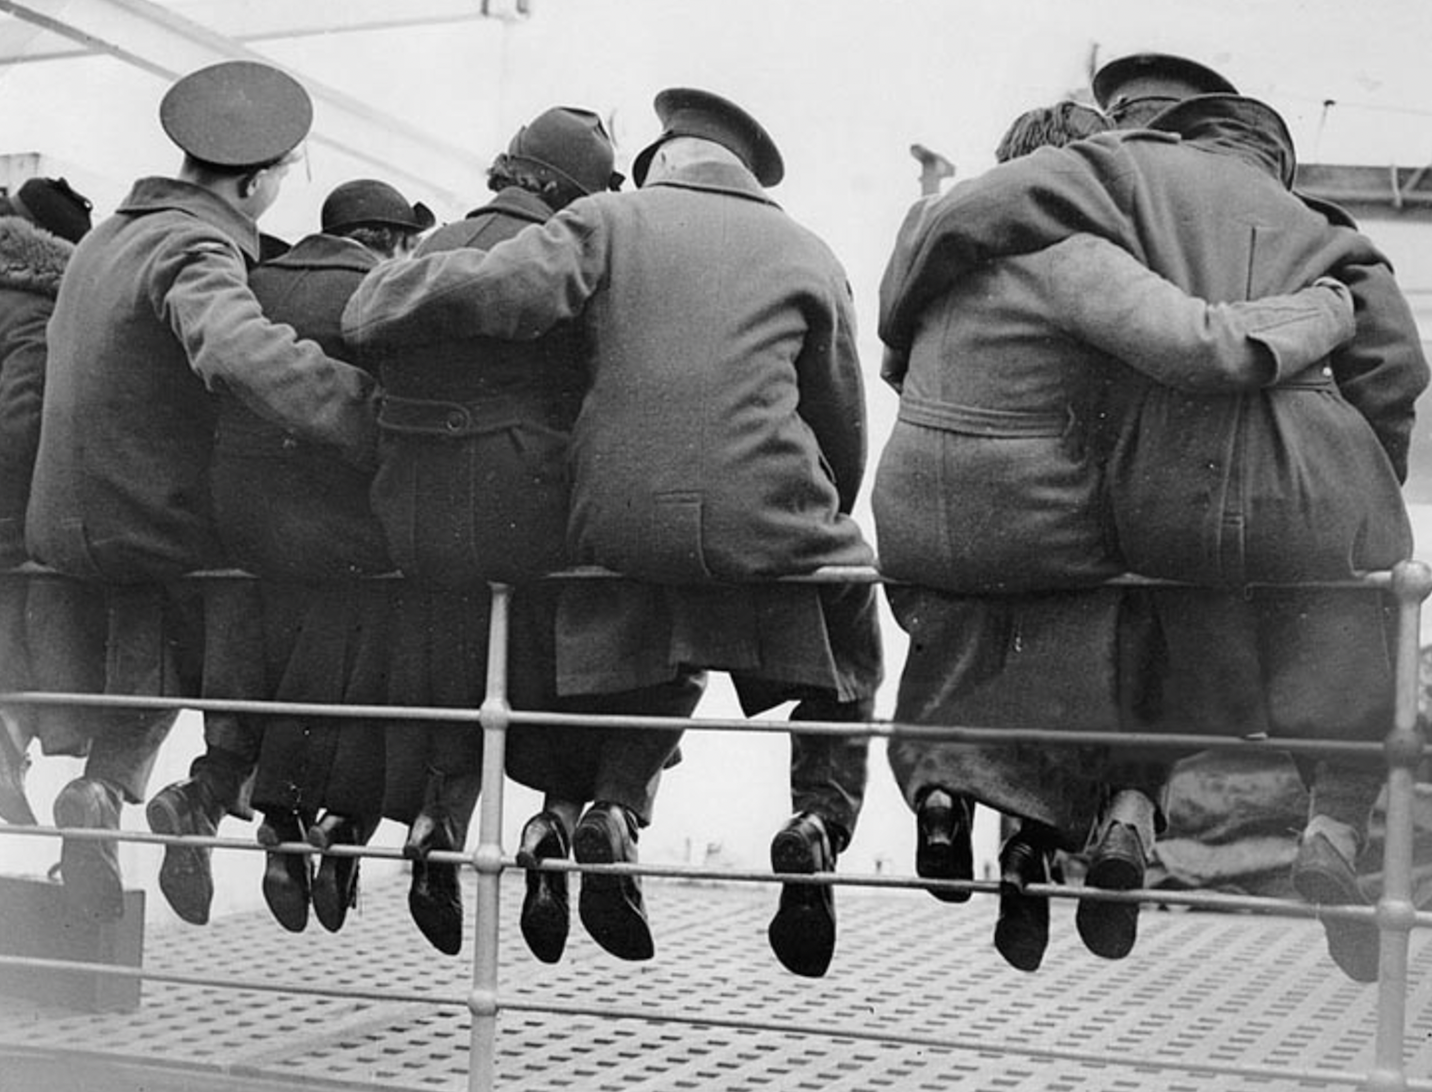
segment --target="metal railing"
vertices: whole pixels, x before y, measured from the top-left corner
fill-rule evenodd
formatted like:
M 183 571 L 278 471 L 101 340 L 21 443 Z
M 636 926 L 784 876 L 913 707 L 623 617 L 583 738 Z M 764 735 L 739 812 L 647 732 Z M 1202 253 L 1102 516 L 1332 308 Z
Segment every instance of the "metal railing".
M 1112 1056 L 1069 1050 L 1020 1049 L 1028 1057 L 1084 1063 L 1117 1064 L 1265 1080 L 1280 1078 L 1327 1084 L 1356 1084 L 1366 1092 L 1432 1092 L 1432 1081 L 1409 1077 L 1405 1064 L 1409 950 L 1412 929 L 1432 927 L 1432 913 L 1418 911 L 1413 900 L 1415 776 L 1425 748 L 1418 721 L 1421 607 L 1432 590 L 1432 569 L 1419 562 L 1403 562 L 1392 570 L 1320 585 L 1391 593 L 1397 611 L 1393 722 L 1383 743 L 1282 739 L 1237 740 L 1224 736 L 917 725 L 878 720 L 859 723 L 800 721 L 801 733 L 1056 746 L 1129 746 L 1174 752 L 1223 747 L 1298 755 L 1384 756 L 1388 766 L 1382 893 L 1375 907 L 1312 907 L 1286 900 L 1193 891 L 1107 891 L 1032 884 L 1030 894 L 1071 899 L 1094 898 L 1287 916 L 1374 920 L 1381 936 L 1374 1066 L 1366 1074 Z M 503 1010 L 743 1028 L 957 1050 L 992 1050 L 992 1045 L 855 1028 L 763 1022 L 642 1008 L 620 1010 L 505 999 L 499 990 L 500 884 L 503 873 L 518 866 L 502 849 L 505 748 L 509 728 L 528 725 L 789 733 L 788 722 L 574 714 L 513 709 L 508 699 L 507 654 L 512 587 L 493 583 L 485 699 L 477 711 L 465 709 L 32 692 L 0 694 L 0 704 L 84 706 L 416 720 L 477 725 L 484 737 L 477 845 L 471 853 L 434 852 L 432 862 L 470 865 L 478 875 L 473 983 L 465 1002 L 471 1018 L 468 1081 L 469 1092 L 492 1092 L 497 1082 L 498 1017 Z M 797 876 L 655 864 L 578 865 L 564 861 L 542 863 L 546 870 L 760 883 L 809 883 L 872 887 L 997 891 L 990 881 L 933 880 L 908 876 Z M 77 961 L 0 957 L 0 966 L 77 971 L 156 980 L 376 999 L 449 1003 L 428 996 L 223 981 Z M 271 848 L 226 838 L 187 838 L 130 832 L 0 825 L 0 834 L 163 844 L 184 842 L 217 848 L 318 854 L 310 845 L 294 843 Z M 800 583 L 887 582 L 874 568 L 833 568 L 787 580 Z M 401 858 L 398 849 L 340 845 L 325 851 L 332 855 Z M 579 569 L 552 575 L 552 580 L 621 579 L 605 570 Z M 1177 586 L 1171 582 L 1129 576 L 1110 582 L 1122 586 Z M 0 575 L 8 579 L 55 575 L 29 566 Z M 242 573 L 194 574 L 198 580 L 252 579 Z

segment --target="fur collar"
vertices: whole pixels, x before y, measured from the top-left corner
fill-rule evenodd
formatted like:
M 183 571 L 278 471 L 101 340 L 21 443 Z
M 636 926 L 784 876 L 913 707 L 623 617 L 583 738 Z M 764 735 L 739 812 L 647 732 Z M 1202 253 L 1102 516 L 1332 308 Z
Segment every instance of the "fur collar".
M 64 269 L 74 249 L 74 244 L 39 227 L 22 216 L 0 216 L 0 288 L 19 290 L 52 297 L 56 295 Z

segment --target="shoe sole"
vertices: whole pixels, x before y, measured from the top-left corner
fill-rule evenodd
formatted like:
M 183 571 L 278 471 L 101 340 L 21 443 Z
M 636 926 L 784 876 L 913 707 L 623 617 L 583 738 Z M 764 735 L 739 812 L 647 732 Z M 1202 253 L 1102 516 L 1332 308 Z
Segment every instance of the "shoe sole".
M 1105 959 L 1123 959 L 1132 951 L 1137 939 L 1139 903 L 1109 902 L 1093 899 L 1081 899 L 1076 910 L 1076 928 L 1087 949 Z M 1111 855 L 1096 859 L 1085 877 L 1085 887 L 1108 891 L 1126 891 L 1139 889 L 1144 884 L 1145 870 L 1138 862 L 1121 855 Z
M 533 872 L 526 877 L 526 890 L 519 920 L 520 930 L 529 949 L 538 960 L 550 964 L 558 963 L 562 958 L 569 931 L 569 904 L 565 892 L 559 898 L 554 880 L 565 879 L 565 875 Z
M 628 877 L 582 873 L 578 903 L 579 918 L 589 935 L 610 954 L 629 961 L 645 961 L 654 957 L 654 942 L 644 913 L 640 912 L 628 892 Z M 578 864 L 616 864 L 611 840 L 603 830 L 579 824 L 573 836 L 573 853 Z
M 994 930 L 994 943 L 1001 956 L 1012 966 L 1019 970 L 1032 973 L 1039 968 L 1048 945 L 1048 899 L 1006 891 L 1001 888 L 999 916 Z M 1042 903 L 1042 911 L 1034 907 Z
M 295 878 L 288 870 L 289 863 L 286 859 L 267 862 L 261 885 L 261 889 L 265 902 L 273 916 L 283 928 L 296 934 L 305 930 L 308 921 L 309 905 L 309 893 L 304 890 L 302 881 Z M 271 855 L 281 857 L 288 855 Z
M 359 863 L 357 858 L 341 858 L 324 856 L 315 871 L 311 889 L 311 898 L 313 910 L 321 925 L 329 932 L 336 933 L 344 926 L 348 911 L 353 904 L 357 891 Z M 352 871 L 345 880 L 341 878 L 342 869 L 351 862 Z
M 1348 977 L 1360 983 L 1374 983 L 1379 979 L 1381 935 L 1375 923 L 1348 919 L 1320 917 L 1330 957 Z M 1295 891 L 1304 901 L 1317 906 L 1366 906 L 1371 905 L 1354 879 L 1350 886 L 1347 877 L 1340 869 L 1315 865 L 1294 869 L 1292 880 Z
M 782 886 L 777 912 L 768 926 L 768 941 L 775 955 L 787 970 L 804 977 L 823 977 L 832 961 L 836 934 L 833 896 L 828 887 L 814 884 L 786 884 Z M 796 832 L 782 830 L 774 837 L 771 847 L 771 863 L 773 872 L 797 875 L 814 875 L 818 869 L 808 842 Z
M 204 925 L 208 923 L 213 891 L 209 849 L 205 847 L 167 845 L 159 873 L 159 887 L 174 911 L 182 920 L 195 925 Z M 182 836 L 192 834 L 181 816 L 160 795 L 149 802 L 145 814 L 151 832 L 168 836 Z
M 103 922 L 116 921 L 123 917 L 124 910 L 122 882 L 119 878 L 117 860 L 111 843 L 87 840 L 63 839 L 61 846 L 61 873 L 68 902 L 94 920 Z M 62 792 L 54 802 L 53 817 L 57 827 L 98 829 L 92 820 L 89 808 L 81 801 L 73 800 Z
M 410 915 L 422 934 L 434 948 L 447 955 L 458 955 L 463 943 L 464 917 L 460 894 L 460 878 L 454 877 L 454 899 L 432 899 L 419 895 L 415 889 L 419 867 L 428 870 L 447 868 L 456 872 L 457 866 L 420 861 L 414 864 L 414 886 L 410 888 L 408 900 Z

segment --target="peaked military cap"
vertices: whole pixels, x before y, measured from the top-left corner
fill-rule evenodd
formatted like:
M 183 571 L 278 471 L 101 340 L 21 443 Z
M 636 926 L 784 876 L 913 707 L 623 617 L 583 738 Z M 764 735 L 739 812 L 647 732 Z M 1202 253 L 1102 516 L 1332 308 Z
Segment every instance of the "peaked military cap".
M 783 159 L 773 140 L 760 123 L 739 106 L 720 96 L 703 90 L 687 88 L 670 88 L 656 95 L 654 107 L 664 129 L 658 138 L 639 153 L 633 164 L 633 178 L 639 186 L 644 181 L 652 158 L 659 147 L 671 139 L 686 136 L 709 140 L 719 144 L 736 154 L 751 171 L 762 186 L 770 187 L 779 183 L 784 175 Z
M 312 103 L 307 93 L 295 79 L 271 65 L 247 61 L 227 61 L 195 71 L 177 81 L 164 96 L 160 108 L 160 122 L 171 140 L 192 158 L 214 166 L 228 168 L 259 167 L 274 163 L 294 149 L 306 137 L 312 122 Z
M 360 179 L 341 184 L 326 197 L 321 210 L 321 229 L 324 233 L 333 234 L 345 229 L 364 225 L 387 226 L 413 231 L 424 231 L 435 223 L 434 214 L 421 202 L 410 204 L 394 186 L 378 180 Z
M 1111 110 L 1119 100 L 1144 97 L 1136 93 L 1139 84 L 1149 87 L 1159 84 L 1179 84 L 1187 87 L 1187 95 L 1215 93 L 1237 94 L 1233 84 L 1211 68 L 1190 59 L 1170 54 L 1147 52 L 1133 54 L 1114 59 L 1100 68 L 1093 76 L 1092 88 L 1096 102 L 1106 111 Z M 1127 90 L 1135 93 L 1120 95 Z

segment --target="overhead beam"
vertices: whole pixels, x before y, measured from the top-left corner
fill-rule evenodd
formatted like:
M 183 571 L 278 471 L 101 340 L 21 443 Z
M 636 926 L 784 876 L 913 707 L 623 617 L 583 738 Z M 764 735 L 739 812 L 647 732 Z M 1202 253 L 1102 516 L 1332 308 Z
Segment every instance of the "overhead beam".
M 224 60 L 251 60 L 276 63 L 229 36 L 147 0 L 0 0 L 0 11 L 78 44 L 86 53 L 105 54 L 170 82 L 186 72 Z M 386 176 L 402 179 L 445 202 L 459 203 L 482 173 L 487 164 L 472 153 L 332 87 L 293 71 L 315 101 L 315 123 L 309 141 L 381 169 Z
M 399 6 L 388 0 L 307 0 L 301 5 L 288 0 L 251 0 L 243 4 L 228 0 L 200 0 L 183 6 L 183 17 L 243 44 L 341 34 L 457 24 L 494 19 L 514 22 L 529 13 L 530 0 L 407 0 Z M 35 43 L 38 28 L 15 25 L 12 29 L 0 25 L 0 67 L 76 59 L 101 53 L 99 49 L 73 43 L 65 44 L 57 34 Z

